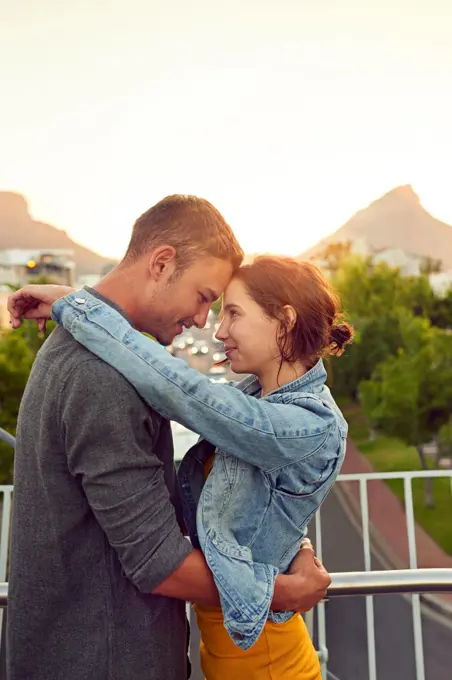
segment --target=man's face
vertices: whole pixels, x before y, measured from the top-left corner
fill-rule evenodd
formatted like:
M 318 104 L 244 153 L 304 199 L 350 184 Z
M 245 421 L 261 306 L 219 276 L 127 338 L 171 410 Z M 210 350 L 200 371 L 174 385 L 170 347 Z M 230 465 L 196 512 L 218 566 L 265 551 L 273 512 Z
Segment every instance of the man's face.
M 196 262 L 180 273 L 168 271 L 153 288 L 152 297 L 149 301 L 150 315 L 147 309 L 142 309 L 142 318 L 146 323 L 142 323 L 142 329 L 150 333 L 163 345 L 169 345 L 182 331 L 184 327 L 189 328 L 193 325 L 200 328 L 204 327 L 210 307 L 215 300 L 219 298 L 231 279 L 233 271 L 231 263 L 208 255 L 198 257 Z

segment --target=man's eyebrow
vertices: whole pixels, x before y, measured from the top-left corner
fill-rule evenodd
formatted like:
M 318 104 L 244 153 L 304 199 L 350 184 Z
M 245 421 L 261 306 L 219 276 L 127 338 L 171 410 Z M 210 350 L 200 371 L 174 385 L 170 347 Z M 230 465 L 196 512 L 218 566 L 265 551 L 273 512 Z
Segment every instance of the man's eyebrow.
M 208 287 L 206 291 L 212 302 L 214 302 L 221 297 L 221 294 L 216 293 L 216 292 L 209 288 Z

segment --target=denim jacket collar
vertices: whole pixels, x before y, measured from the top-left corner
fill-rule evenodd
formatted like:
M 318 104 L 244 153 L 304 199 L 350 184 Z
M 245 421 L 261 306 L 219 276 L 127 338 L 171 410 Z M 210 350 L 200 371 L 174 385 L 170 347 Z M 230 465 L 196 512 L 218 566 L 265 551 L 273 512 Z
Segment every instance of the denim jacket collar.
M 276 388 L 270 392 L 266 394 L 263 398 L 279 394 L 294 392 L 303 392 L 308 386 L 310 391 L 315 392 L 321 389 L 325 383 L 327 378 L 327 374 L 323 362 L 320 358 L 311 369 L 301 376 Z M 260 391 L 261 387 L 258 379 L 255 375 L 250 375 L 237 382 L 235 386 L 242 392 L 248 395 L 252 395 L 256 396 Z

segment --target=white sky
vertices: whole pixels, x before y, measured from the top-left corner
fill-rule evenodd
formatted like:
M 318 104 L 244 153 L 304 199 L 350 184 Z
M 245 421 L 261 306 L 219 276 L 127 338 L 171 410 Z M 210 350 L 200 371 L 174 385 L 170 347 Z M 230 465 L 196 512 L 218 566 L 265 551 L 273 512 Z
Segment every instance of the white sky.
M 74 239 L 108 256 L 120 256 L 126 245 L 134 218 L 168 193 L 189 192 L 207 197 L 224 213 L 247 251 L 300 252 L 342 224 L 351 214 L 396 185 L 410 182 L 432 214 L 452 223 L 451 161 L 452 155 L 452 4 L 449 0 L 383 0 L 382 5 L 376 0 L 215 0 L 1 0 L 0 5 L 0 188 L 19 191 L 29 198 L 33 215 L 67 230 Z

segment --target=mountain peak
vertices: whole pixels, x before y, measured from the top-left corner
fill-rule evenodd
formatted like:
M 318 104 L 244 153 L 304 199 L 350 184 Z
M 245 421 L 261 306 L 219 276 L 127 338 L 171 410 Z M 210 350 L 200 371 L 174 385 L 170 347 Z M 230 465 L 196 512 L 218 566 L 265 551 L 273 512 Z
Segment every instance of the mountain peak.
M 420 198 L 418 194 L 414 191 L 411 185 L 408 184 L 399 186 L 391 190 L 375 201 L 373 202 L 375 203 L 391 201 L 391 202 L 396 201 L 398 202 L 403 201 L 412 204 L 420 205 Z
M 0 214 L 1 218 L 13 223 L 28 221 L 31 219 L 29 213 L 29 207 L 27 201 L 24 196 L 18 193 L 10 191 L 0 191 Z
M 442 262 L 445 269 L 452 268 L 452 230 L 451 226 L 435 218 L 424 209 L 419 197 L 410 185 L 403 185 L 393 189 L 358 212 L 339 229 L 303 254 L 303 258 L 315 256 L 324 251 L 328 244 L 342 242 L 355 242 L 363 244 L 371 252 L 392 249 L 402 250 L 406 253 L 421 258 L 428 257 Z

